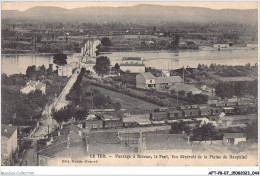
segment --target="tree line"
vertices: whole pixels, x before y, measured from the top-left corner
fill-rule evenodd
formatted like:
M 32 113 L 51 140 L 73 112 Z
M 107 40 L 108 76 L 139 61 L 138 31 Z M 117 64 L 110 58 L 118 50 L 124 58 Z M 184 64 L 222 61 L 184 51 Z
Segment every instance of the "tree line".
M 256 80 L 252 81 L 247 81 L 229 82 L 221 82 L 216 85 L 215 90 L 216 95 L 222 98 L 230 98 L 234 96 L 243 97 L 241 96 L 251 95 L 255 97 L 256 98 L 258 94 L 258 81 Z

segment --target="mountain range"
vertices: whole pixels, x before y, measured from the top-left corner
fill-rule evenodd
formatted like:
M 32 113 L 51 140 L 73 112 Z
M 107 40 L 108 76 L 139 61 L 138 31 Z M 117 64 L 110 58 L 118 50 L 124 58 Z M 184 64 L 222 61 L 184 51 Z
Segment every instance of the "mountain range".
M 68 9 L 58 7 L 44 6 L 39 6 L 31 8 L 25 11 L 9 10 L 2 10 L 2 20 L 8 19 L 11 20 L 29 20 L 47 22 L 88 22 L 107 23 L 111 22 L 130 23 L 135 23 L 139 24 L 144 23 L 148 24 L 151 23 L 167 23 L 178 22 L 201 23 L 225 23 L 248 24 L 257 24 L 258 13 L 256 9 L 243 10 L 231 9 L 214 10 L 209 8 L 193 7 L 168 6 L 152 5 L 145 5 L 141 4 L 141 5 L 125 7 L 84 7 L 80 8 Z

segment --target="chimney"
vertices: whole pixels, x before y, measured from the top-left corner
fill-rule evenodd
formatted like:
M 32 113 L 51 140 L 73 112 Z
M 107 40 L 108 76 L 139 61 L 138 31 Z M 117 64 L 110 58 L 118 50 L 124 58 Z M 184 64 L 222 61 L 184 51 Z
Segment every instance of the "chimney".
M 60 136 L 60 130 L 58 130 L 58 136 Z
M 53 141 L 53 137 L 50 137 L 50 141 L 49 139 L 46 143 L 47 146 L 51 144 Z
M 62 126 L 61 124 L 60 129 L 63 129 L 63 125 Z
M 79 133 L 79 136 L 82 136 L 82 133 L 80 129 L 78 133 Z
M 190 136 L 188 136 L 187 139 L 187 143 L 190 143 Z

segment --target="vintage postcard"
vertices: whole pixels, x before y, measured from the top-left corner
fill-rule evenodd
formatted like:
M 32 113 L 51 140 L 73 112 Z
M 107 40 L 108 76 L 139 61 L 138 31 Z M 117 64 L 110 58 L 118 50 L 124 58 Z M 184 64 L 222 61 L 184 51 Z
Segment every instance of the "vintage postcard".
M 257 1 L 245 2 L 238 1 L 192 2 L 122 2 L 103 2 L 19 1 L 6 2 L 2 3 L 1 14 L 1 159 L 1 166 L 258 166 L 258 8 Z

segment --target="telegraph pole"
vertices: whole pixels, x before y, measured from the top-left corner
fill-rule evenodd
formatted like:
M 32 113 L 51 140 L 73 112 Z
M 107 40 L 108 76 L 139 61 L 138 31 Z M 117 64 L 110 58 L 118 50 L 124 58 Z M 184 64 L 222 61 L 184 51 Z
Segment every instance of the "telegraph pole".
M 184 78 L 184 64 L 183 67 L 183 85 L 185 83 Z

